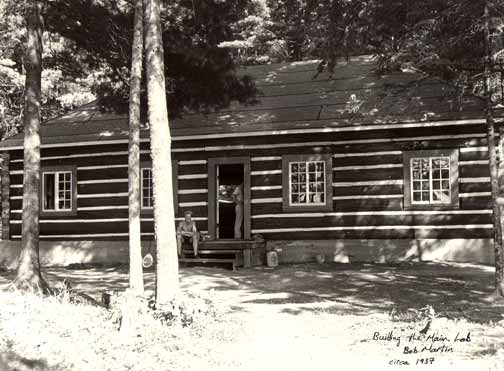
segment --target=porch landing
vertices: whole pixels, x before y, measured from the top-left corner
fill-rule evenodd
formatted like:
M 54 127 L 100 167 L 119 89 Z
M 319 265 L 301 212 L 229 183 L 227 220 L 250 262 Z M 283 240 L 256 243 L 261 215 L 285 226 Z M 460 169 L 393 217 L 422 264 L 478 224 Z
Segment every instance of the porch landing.
M 178 262 L 185 263 L 204 264 L 211 263 L 231 265 L 233 270 L 237 267 L 242 266 L 245 268 L 264 264 L 265 246 L 265 242 L 257 240 L 247 240 L 222 239 L 218 240 L 200 241 L 198 251 L 198 257 L 194 257 L 192 245 L 184 245 L 182 251 L 182 256 Z

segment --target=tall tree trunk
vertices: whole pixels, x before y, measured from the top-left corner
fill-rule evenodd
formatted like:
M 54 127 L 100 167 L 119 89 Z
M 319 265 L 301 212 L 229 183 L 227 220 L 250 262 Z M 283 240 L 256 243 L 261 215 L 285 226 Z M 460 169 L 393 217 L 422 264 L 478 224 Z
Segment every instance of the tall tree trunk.
M 22 217 L 22 246 L 17 273 L 14 283 L 20 289 L 36 289 L 46 291 L 47 285 L 41 276 L 39 252 L 39 217 L 40 159 L 40 138 L 39 134 L 40 122 L 42 55 L 42 41 L 43 31 L 42 6 L 39 1 L 30 1 L 27 5 L 27 45 L 25 59 L 26 80 L 25 87 L 24 132 L 24 179 Z
M 492 202 L 494 232 L 495 273 L 495 290 L 494 295 L 500 297 L 504 297 L 504 258 L 502 236 L 502 224 L 501 220 L 502 212 L 501 207 L 498 202 L 499 192 L 498 167 L 495 144 L 495 134 L 493 112 L 491 93 L 491 71 L 493 63 L 491 41 L 489 25 L 490 19 L 488 1 L 485 1 L 484 18 L 485 49 L 486 59 L 484 74 L 484 84 L 486 103 L 486 113 L 487 135 L 489 159 L 489 166 L 491 182 Z
M 129 284 L 131 289 L 138 294 L 142 294 L 144 290 L 141 248 L 141 231 L 140 186 L 140 106 L 143 48 L 143 0 L 136 0 L 135 7 L 134 30 L 132 53 L 132 62 L 130 84 L 129 119 L 129 154 L 128 158 L 129 184 Z
M 498 201 L 499 195 L 498 170 L 495 142 L 495 135 L 494 122 L 491 102 L 488 100 L 486 112 L 487 134 L 489 157 L 489 163 L 491 179 L 492 207 L 493 213 L 494 235 L 495 272 L 495 296 L 504 296 L 504 260 L 502 234 L 502 208 Z
M 146 62 L 149 118 L 153 179 L 154 211 L 154 223 L 156 243 L 156 301 L 158 305 L 163 305 L 176 296 L 179 290 L 177 250 L 174 215 L 171 158 L 171 137 L 168 122 L 168 115 L 166 99 L 162 35 L 160 16 L 160 0 L 145 0 L 146 54 Z

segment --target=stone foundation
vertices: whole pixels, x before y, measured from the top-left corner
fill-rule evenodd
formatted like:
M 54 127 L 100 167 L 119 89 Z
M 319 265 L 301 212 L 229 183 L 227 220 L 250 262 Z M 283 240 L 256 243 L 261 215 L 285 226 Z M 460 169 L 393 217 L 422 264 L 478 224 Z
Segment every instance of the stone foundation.
M 41 265 L 46 266 L 66 266 L 70 264 L 84 263 L 93 264 L 108 264 L 129 263 L 128 241 L 40 241 L 39 249 Z M 0 241 L 0 265 L 9 269 L 15 269 L 20 252 L 21 241 Z M 146 241 L 142 243 L 142 254 L 144 255 L 150 252 L 155 256 L 155 247 L 154 242 Z
M 379 263 L 403 261 L 446 261 L 479 263 L 493 265 L 494 259 L 493 242 L 489 239 L 421 239 L 419 240 L 336 240 L 278 241 L 267 241 L 266 250 L 276 250 L 278 254 L 280 263 L 297 263 L 311 261 L 315 261 L 317 254 L 324 254 L 326 262 L 330 261 L 337 262 L 374 262 Z
M 446 261 L 479 263 L 493 265 L 494 261 L 493 242 L 489 239 L 425 239 L 421 240 L 336 240 L 282 241 L 266 241 L 266 251 L 277 250 L 280 263 L 297 263 L 315 261 L 317 254 L 323 254 L 326 262 L 374 262 L 381 263 L 403 261 Z M 45 266 L 64 266 L 77 263 L 100 264 L 106 264 L 129 263 L 128 241 L 40 241 L 40 254 L 41 264 Z M 0 266 L 15 270 L 20 251 L 20 241 L 0 241 Z M 263 249 L 257 249 L 251 253 L 252 266 L 265 264 L 265 253 Z M 155 249 L 154 242 L 146 241 L 142 243 L 142 255 L 150 252 L 155 256 Z

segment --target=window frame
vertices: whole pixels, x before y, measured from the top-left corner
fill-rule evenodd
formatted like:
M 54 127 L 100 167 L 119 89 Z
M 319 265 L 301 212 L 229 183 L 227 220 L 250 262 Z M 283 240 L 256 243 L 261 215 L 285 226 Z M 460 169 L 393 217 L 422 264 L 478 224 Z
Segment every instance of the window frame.
M 284 212 L 299 212 L 322 211 L 333 211 L 333 205 L 332 166 L 332 156 L 329 154 L 304 154 L 302 155 L 282 155 L 282 207 Z M 325 202 L 320 204 L 291 204 L 291 195 L 290 164 L 296 162 L 322 162 L 323 160 L 325 168 L 324 177 L 324 192 Z
M 140 171 L 140 204 L 141 210 L 146 211 L 153 211 L 153 207 L 154 199 L 153 193 L 152 172 L 152 168 L 151 164 L 141 164 Z M 151 182 L 150 187 L 151 192 L 150 193 L 150 197 L 152 206 L 144 206 L 144 170 L 147 170 L 147 168 L 150 172 L 150 178 Z
M 68 165 L 66 166 L 60 166 L 42 167 L 40 173 L 40 216 L 73 216 L 77 215 L 77 173 L 76 166 L 72 165 Z M 70 183 L 71 185 L 71 201 L 71 209 L 60 209 L 48 210 L 44 208 L 45 202 L 45 195 L 44 178 L 45 174 L 60 174 L 61 173 L 70 173 L 72 178 Z M 57 184 L 57 175 L 55 177 L 55 184 Z
M 141 214 L 146 215 L 153 215 L 153 207 L 143 207 L 143 169 L 147 168 L 151 169 L 151 180 L 152 178 L 152 161 L 142 161 L 140 164 L 140 174 L 139 178 L 140 184 L 139 191 L 140 201 L 139 199 L 140 205 Z M 179 216 L 178 209 L 178 160 L 172 160 L 172 180 L 174 208 L 175 217 Z M 154 197 L 152 193 L 152 200 L 154 203 Z
M 436 149 L 434 150 L 428 150 L 408 151 L 403 153 L 404 204 L 404 210 L 432 210 L 455 209 L 459 209 L 459 170 L 458 157 L 459 153 L 458 149 Z M 411 160 L 415 158 L 425 158 L 429 159 L 429 164 L 432 164 L 432 158 L 440 158 L 442 157 L 449 158 L 449 172 L 450 194 L 450 202 L 446 203 L 435 202 L 423 203 L 416 203 L 412 200 L 413 184 L 411 168 Z M 429 174 L 429 198 L 431 198 L 432 190 L 432 167 L 430 167 Z

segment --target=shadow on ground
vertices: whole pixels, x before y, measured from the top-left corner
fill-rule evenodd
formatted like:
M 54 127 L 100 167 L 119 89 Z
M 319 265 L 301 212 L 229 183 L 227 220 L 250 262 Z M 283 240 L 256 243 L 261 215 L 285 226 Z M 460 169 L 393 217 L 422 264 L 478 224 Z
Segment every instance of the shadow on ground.
M 352 263 L 348 264 L 328 263 L 319 265 L 315 264 L 282 265 L 274 269 L 263 267 L 233 271 L 218 268 L 200 267 L 184 268 L 180 269 L 181 285 L 186 290 L 213 290 L 235 310 L 244 311 L 253 311 L 259 308 L 295 315 L 307 312 L 320 312 L 342 314 L 365 315 L 372 313 L 406 312 L 410 308 L 419 309 L 430 304 L 439 315 L 455 319 L 464 318 L 470 321 L 483 323 L 502 320 L 504 311 L 504 306 L 487 302 L 484 298 L 492 292 L 494 276 L 493 268 L 479 265 L 461 264 L 427 263 L 369 264 Z M 128 286 L 128 267 L 113 267 L 71 270 L 60 268 L 47 268 L 44 273 L 49 282 L 68 279 L 76 290 L 100 298 L 101 292 L 110 290 L 121 291 Z M 144 273 L 147 292 L 153 293 L 155 273 L 150 270 Z M 5 287 L 12 276 L 5 272 L 0 274 L 0 289 Z
M 194 268 L 189 271 L 183 271 L 184 280 L 193 281 L 194 275 L 211 277 L 215 290 L 237 290 L 242 293 L 240 302 L 236 304 L 236 309 L 248 310 L 253 305 L 265 304 L 279 307 L 279 311 L 294 314 L 299 314 L 307 311 L 365 315 L 371 312 L 405 312 L 410 308 L 419 309 L 428 305 L 432 306 L 438 314 L 451 318 L 463 318 L 477 322 L 500 321 L 503 317 L 504 309 L 502 305 L 491 304 L 484 299 L 493 291 L 494 269 L 486 266 L 462 264 L 419 263 L 381 264 L 347 264 L 329 263 L 320 265 L 314 264 L 285 265 L 274 269 L 261 268 L 239 271 L 231 273 L 220 271 L 209 271 L 202 268 Z
M 3 351 L 0 355 L 0 371 L 10 371 L 14 370 L 19 371 L 55 371 L 59 369 L 57 366 L 53 367 L 48 366 L 47 361 L 43 359 L 38 359 L 28 358 L 18 354 L 12 350 L 12 344 L 7 344 L 7 349 Z

